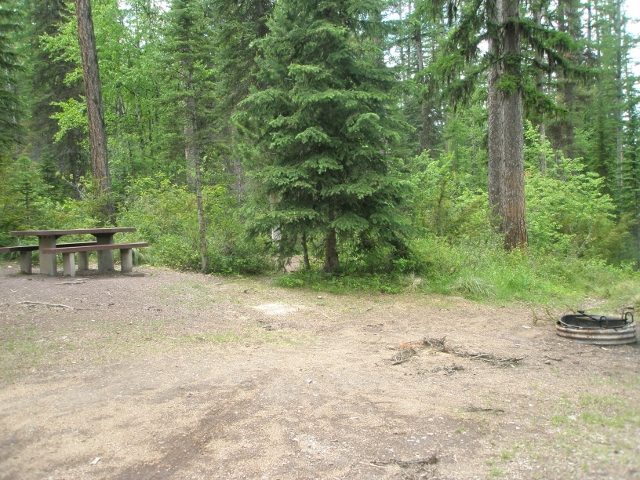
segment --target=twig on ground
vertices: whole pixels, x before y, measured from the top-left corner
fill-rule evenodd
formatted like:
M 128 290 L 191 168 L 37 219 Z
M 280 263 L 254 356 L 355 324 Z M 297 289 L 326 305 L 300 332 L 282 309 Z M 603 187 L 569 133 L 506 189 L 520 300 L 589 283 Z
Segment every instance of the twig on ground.
M 492 408 L 486 408 L 480 407 L 470 406 L 465 410 L 468 412 L 487 412 L 500 413 L 504 413 L 504 409 Z
M 17 303 L 29 306 L 39 306 L 56 307 L 61 308 L 74 309 L 74 307 L 62 304 L 54 304 L 41 302 L 31 301 L 23 301 Z
M 429 347 L 437 351 L 475 360 L 483 361 L 501 367 L 513 367 L 526 357 L 498 357 L 488 353 L 479 352 L 475 353 L 455 349 L 446 345 L 445 336 L 440 339 L 426 337 L 422 340 L 409 342 L 391 348 L 399 351 L 391 359 L 394 365 L 406 362 L 413 356 L 417 355 L 416 349 Z
M 376 460 L 370 463 L 375 466 L 383 466 L 390 465 L 394 464 L 404 468 L 415 466 L 419 466 L 434 465 L 440 461 L 436 455 L 431 455 L 433 456 L 423 459 L 409 460 L 407 461 L 394 459 L 386 460 Z

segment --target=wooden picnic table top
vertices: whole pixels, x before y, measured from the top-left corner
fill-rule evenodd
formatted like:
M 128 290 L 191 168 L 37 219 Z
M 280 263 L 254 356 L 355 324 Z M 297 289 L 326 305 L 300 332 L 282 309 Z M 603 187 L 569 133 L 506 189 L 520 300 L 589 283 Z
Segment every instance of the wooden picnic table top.
M 127 232 L 132 232 L 136 231 L 136 227 L 109 227 L 107 228 L 96 228 L 78 229 L 56 230 L 34 230 L 14 231 L 10 232 L 12 236 L 56 236 L 56 237 L 64 235 L 81 234 L 102 235 L 112 235 L 116 233 Z

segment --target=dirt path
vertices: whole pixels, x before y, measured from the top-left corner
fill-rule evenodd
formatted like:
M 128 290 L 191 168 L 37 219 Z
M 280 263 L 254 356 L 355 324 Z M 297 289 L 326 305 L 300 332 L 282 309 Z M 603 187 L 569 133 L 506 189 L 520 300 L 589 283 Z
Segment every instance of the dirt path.
M 265 280 L 237 280 L 146 268 L 131 276 L 46 277 L 17 275 L 15 264 L 0 269 L 0 479 L 153 478 L 220 479 L 471 479 L 475 478 L 548 479 L 640 479 L 640 349 L 637 345 L 605 348 L 578 344 L 555 336 L 553 321 L 538 311 L 535 325 L 531 309 L 480 305 L 457 298 L 413 294 L 344 296 L 278 289 Z M 445 338 L 445 346 L 468 356 L 460 356 L 419 342 L 393 349 L 406 342 Z

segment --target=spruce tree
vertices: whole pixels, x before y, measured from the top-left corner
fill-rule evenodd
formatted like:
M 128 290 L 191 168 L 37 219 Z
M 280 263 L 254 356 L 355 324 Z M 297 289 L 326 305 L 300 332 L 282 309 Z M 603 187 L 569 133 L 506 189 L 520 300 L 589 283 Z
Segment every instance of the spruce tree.
M 202 164 L 203 138 L 206 131 L 210 137 L 214 136 L 215 119 L 210 115 L 203 121 L 202 114 L 216 102 L 209 94 L 215 89 L 212 85 L 214 71 L 211 61 L 211 30 L 204 3 L 200 0 L 172 0 L 166 31 L 165 58 L 169 64 L 167 70 L 169 88 L 164 97 L 179 107 L 175 113 L 182 128 L 182 138 L 184 142 L 184 154 L 186 165 L 186 180 L 195 190 L 196 195 L 199 230 L 199 246 L 202 272 L 206 272 L 208 268 L 206 233 L 206 226 L 202 190 Z
M 0 0 L 0 129 L 0 155 L 4 152 L 18 140 L 19 124 L 19 99 L 17 89 L 17 83 L 15 75 L 21 67 L 16 50 L 15 35 L 18 30 L 17 22 L 19 13 L 12 1 Z
M 486 71 L 488 74 L 488 168 L 489 202 L 493 214 L 498 217 L 499 231 L 505 235 L 504 245 L 506 249 L 523 246 L 527 243 L 524 178 L 523 135 L 523 114 L 528 101 L 549 108 L 552 103 L 548 97 L 531 86 L 523 74 L 527 72 L 535 74 L 539 70 L 552 75 L 560 70 L 566 74 L 576 75 L 581 72 L 579 67 L 569 61 L 569 54 L 576 53 L 578 47 L 568 34 L 544 26 L 523 14 L 523 0 L 480 0 L 460 3 L 450 0 L 438 0 L 435 5 L 446 4 L 455 25 L 450 31 L 433 68 L 439 77 L 448 83 L 450 93 L 455 102 L 469 99 Z M 486 50 L 481 47 L 486 39 L 489 44 Z
M 29 156 L 41 164 L 41 169 L 48 183 L 54 187 L 59 194 L 73 195 L 78 193 L 78 189 L 71 189 L 57 176 L 58 171 L 71 184 L 77 187 L 79 181 L 89 171 L 88 156 L 83 145 L 86 135 L 80 127 L 69 127 L 56 141 L 54 138 L 59 130 L 58 122 L 52 117 L 61 110 L 56 104 L 70 100 L 80 101 L 82 93 L 82 80 L 78 76 L 71 80 L 76 63 L 60 56 L 48 49 L 46 39 L 59 35 L 62 24 L 71 16 L 68 8 L 71 3 L 64 0 L 31 0 L 28 13 L 31 20 L 27 33 L 30 44 L 29 56 L 27 56 L 28 82 L 25 89 L 28 96 L 27 104 L 30 113 L 27 125 L 28 133 Z
M 265 229 L 278 228 L 281 243 L 303 237 L 303 251 L 307 238 L 320 237 L 324 258 L 324 272 L 339 271 L 339 240 L 344 239 L 361 246 L 384 240 L 397 244 L 400 221 L 397 207 L 401 199 L 403 186 L 394 173 L 393 144 L 400 140 L 401 123 L 396 120 L 390 90 L 395 80 L 375 42 L 380 30 L 381 4 L 375 1 L 347 0 L 282 0 L 276 4 L 268 35 L 259 44 L 261 58 L 258 78 L 265 87 L 251 94 L 243 104 L 245 111 L 238 117 L 246 132 L 255 132 L 264 160 L 254 165 L 257 176 L 271 200 L 271 210 L 257 222 Z

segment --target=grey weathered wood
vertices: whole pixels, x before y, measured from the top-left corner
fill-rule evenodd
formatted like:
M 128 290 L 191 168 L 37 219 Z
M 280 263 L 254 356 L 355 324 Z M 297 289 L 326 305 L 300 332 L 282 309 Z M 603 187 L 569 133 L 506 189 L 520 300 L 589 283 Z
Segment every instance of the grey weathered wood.
M 88 252 L 78 252 L 78 269 L 81 270 L 88 270 L 89 266 L 88 257 Z
M 39 245 L 16 245 L 18 246 L 0 247 L 0 253 L 5 252 L 20 252 L 20 264 L 22 273 L 31 274 L 32 272 L 32 254 L 31 252 L 39 249 Z M 73 242 L 58 244 L 56 244 L 56 248 L 80 246 L 86 246 L 97 245 L 97 241 L 86 241 L 84 242 Z M 78 254 L 78 265 L 79 269 L 88 269 L 88 261 L 87 252 L 83 252 Z
M 32 251 L 38 250 L 38 245 L 23 245 L 19 246 L 0 247 L 0 253 L 7 252 L 20 252 L 20 269 L 22 273 L 28 274 L 32 274 Z
M 88 246 L 66 247 L 47 248 L 44 252 L 53 254 L 60 253 L 71 253 L 95 251 L 107 250 L 124 249 L 148 247 L 148 242 L 136 242 L 134 243 L 103 244 L 97 244 Z
M 0 253 L 3 252 L 22 252 L 29 251 L 38 250 L 39 247 L 36 245 L 21 246 L 23 245 L 19 246 L 0 247 Z
M 20 264 L 21 272 L 27 274 L 32 274 L 32 250 L 26 250 L 24 251 L 20 251 Z
M 42 235 L 37 238 L 39 238 L 39 246 L 40 254 L 39 252 L 40 273 L 47 275 L 57 275 L 57 266 L 55 254 L 47 253 L 43 250 L 56 247 L 56 235 Z
M 148 242 L 135 242 L 137 243 L 119 244 L 99 244 L 83 246 L 49 248 L 42 250 L 46 254 L 52 254 L 54 255 L 59 253 L 63 254 L 63 275 L 75 276 L 75 272 L 74 253 L 80 254 L 92 251 L 108 251 L 112 252 L 116 249 L 120 250 L 121 256 L 121 272 L 127 273 L 132 271 L 132 248 L 140 248 L 148 246 Z
M 68 276 L 75 277 L 75 264 L 74 253 L 63 253 L 63 275 Z
M 85 243 L 108 244 L 113 243 L 113 237 L 115 233 L 136 231 L 136 227 L 110 227 L 106 228 L 94 228 L 82 229 L 60 230 L 36 230 L 14 231 L 10 233 L 15 236 L 38 236 L 40 249 L 55 247 L 57 238 L 63 235 L 78 234 L 90 234 L 96 237 L 96 242 L 87 242 Z M 55 255 L 41 252 L 41 263 L 40 273 L 54 275 L 58 272 L 56 270 Z M 109 251 L 98 257 L 98 267 L 100 271 L 109 271 L 113 270 L 113 256 L 112 251 Z M 77 242 L 80 244 L 86 242 Z
M 51 235 L 58 236 L 80 234 L 88 234 L 96 236 L 99 235 L 112 235 L 116 233 L 129 232 L 136 232 L 136 227 L 110 227 L 106 228 L 71 229 L 57 230 L 36 230 L 12 231 L 11 236 L 30 236 Z
M 121 273 L 128 273 L 132 272 L 133 258 L 132 249 L 120 249 L 121 259 Z
M 98 261 L 98 270 L 102 272 L 110 272 L 114 270 L 114 262 L 113 249 L 103 249 L 97 251 Z M 97 243 L 101 245 L 109 244 L 113 244 L 113 237 L 103 236 L 98 236 L 97 239 Z

